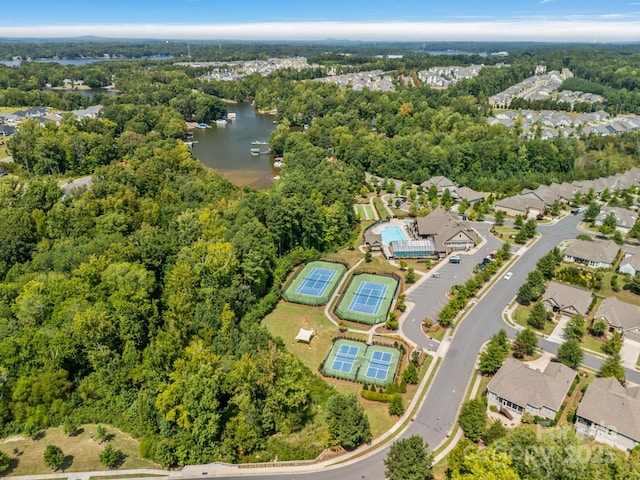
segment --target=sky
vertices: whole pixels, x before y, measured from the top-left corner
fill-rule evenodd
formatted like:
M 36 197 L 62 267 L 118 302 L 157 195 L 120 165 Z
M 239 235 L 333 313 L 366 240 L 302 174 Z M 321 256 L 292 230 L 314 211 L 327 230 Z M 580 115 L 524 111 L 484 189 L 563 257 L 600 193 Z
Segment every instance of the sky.
M 99 2 L 72 0 L 61 2 L 50 0 L 4 0 L 0 9 L 0 37 L 71 37 L 89 35 L 113 38 L 193 39 L 212 40 L 321 40 L 330 39 L 376 41 L 561 41 L 598 43 L 611 42 L 640 42 L 640 0 L 353 0 L 319 0 L 313 1 L 265 0 L 110 0 Z

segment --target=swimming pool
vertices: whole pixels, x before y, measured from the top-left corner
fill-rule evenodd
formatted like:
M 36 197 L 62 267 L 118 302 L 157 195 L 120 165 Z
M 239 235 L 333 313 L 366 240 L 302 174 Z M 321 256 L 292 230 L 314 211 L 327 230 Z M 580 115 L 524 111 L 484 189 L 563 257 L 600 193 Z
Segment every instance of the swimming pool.
M 391 226 L 389 227 L 385 227 L 381 230 L 382 242 L 387 245 L 393 241 L 406 241 L 407 239 L 403 232 L 401 228 L 396 226 Z

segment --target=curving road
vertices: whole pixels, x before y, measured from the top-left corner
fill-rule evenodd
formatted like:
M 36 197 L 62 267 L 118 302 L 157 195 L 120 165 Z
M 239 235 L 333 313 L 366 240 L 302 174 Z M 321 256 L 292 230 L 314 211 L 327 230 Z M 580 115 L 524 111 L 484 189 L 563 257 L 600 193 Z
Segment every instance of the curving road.
M 505 329 L 512 338 L 517 331 L 503 321 L 502 312 L 515 296 L 520 286 L 541 257 L 564 240 L 574 238 L 581 216 L 569 216 L 552 226 L 538 227 L 542 236 L 532 247 L 526 250 L 512 267 L 513 277 L 509 280 L 499 279 L 468 314 L 464 320 L 456 329 L 447 352 L 444 357 L 415 419 L 401 436 L 420 434 L 433 449 L 441 444 L 456 424 L 458 410 L 464 398 L 466 389 L 475 369 L 476 358 L 483 344 L 500 329 Z M 389 449 L 385 447 L 372 454 L 341 465 L 335 465 L 313 473 L 296 473 L 293 469 L 287 478 L 310 480 L 332 480 L 336 478 L 350 480 L 385 479 L 383 461 Z M 412 292 L 411 300 L 416 303 L 414 320 L 424 318 L 436 306 L 433 295 L 436 291 L 427 289 Z M 418 330 L 409 325 L 403 326 L 403 331 L 414 343 L 428 347 L 428 338 L 418 329 L 420 320 L 416 320 Z M 451 284 L 462 283 L 463 272 L 473 265 L 468 257 L 463 257 L 463 263 L 451 267 L 466 267 L 458 270 L 461 276 L 452 281 L 445 281 L 444 275 L 439 279 L 427 280 L 432 284 L 442 279 L 447 291 Z M 585 354 L 584 364 L 597 370 L 603 360 Z M 543 350 L 555 353 L 558 345 L 541 339 L 539 345 Z M 640 372 L 626 370 L 627 378 L 634 382 L 640 382 Z M 258 479 L 270 474 L 268 470 L 260 474 L 242 476 L 248 479 Z M 496 248 L 487 243 L 488 252 L 480 251 L 480 258 Z M 216 478 L 234 478 L 238 475 L 223 476 L 219 474 Z

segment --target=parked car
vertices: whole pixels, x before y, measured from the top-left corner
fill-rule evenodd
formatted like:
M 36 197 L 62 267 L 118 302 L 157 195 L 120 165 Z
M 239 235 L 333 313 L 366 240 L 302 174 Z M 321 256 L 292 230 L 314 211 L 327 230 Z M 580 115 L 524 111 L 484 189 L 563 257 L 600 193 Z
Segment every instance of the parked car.
M 506 280 L 509 280 L 513 275 L 513 273 L 511 272 L 507 272 L 504 276 L 503 278 Z
M 449 257 L 449 262 L 459 264 L 461 261 L 461 257 L 457 255 L 456 255 Z

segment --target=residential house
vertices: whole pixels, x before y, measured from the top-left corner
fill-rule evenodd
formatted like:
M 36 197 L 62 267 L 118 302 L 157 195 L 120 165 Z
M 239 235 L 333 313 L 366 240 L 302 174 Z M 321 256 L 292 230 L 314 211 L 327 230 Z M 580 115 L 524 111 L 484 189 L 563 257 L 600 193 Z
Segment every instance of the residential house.
M 436 186 L 438 191 L 438 195 L 442 195 L 442 194 L 446 188 L 452 193 L 457 189 L 457 185 L 452 181 L 446 177 L 442 176 L 435 176 L 420 184 L 426 193 L 432 185 Z
M 622 333 L 626 337 L 635 341 L 640 341 L 640 307 L 632 304 L 621 301 L 614 297 L 610 297 L 603 300 L 594 315 L 593 320 L 595 321 L 602 320 L 606 321 L 609 326 L 610 330 L 616 330 Z
M 460 220 L 458 216 L 445 211 L 443 207 L 440 206 L 424 217 L 417 217 L 412 225 L 413 234 L 421 240 L 432 240 L 435 245 L 435 249 L 438 255 L 442 257 L 453 251 L 463 251 L 472 248 L 476 245 L 476 233 L 471 227 L 468 222 Z
M 536 216 L 543 213 L 546 207 L 545 203 L 535 195 L 529 195 L 519 194 L 514 196 L 504 198 L 496 202 L 494 210 L 503 210 L 507 215 L 512 216 L 520 215 L 525 216 Z
M 581 264 L 591 268 L 612 268 L 617 256 L 619 250 L 619 246 L 611 240 L 599 241 L 576 240 L 563 252 L 563 259 L 566 261 Z
M 571 316 L 579 314 L 586 315 L 591 303 L 592 295 L 590 291 L 585 289 L 556 282 L 551 281 L 543 295 L 541 300 L 547 310 Z
M 621 207 L 615 207 L 603 206 L 600 212 L 594 222 L 594 226 L 602 226 L 606 217 L 611 213 L 616 217 L 616 229 L 622 233 L 623 235 L 629 232 L 637 220 L 637 212 Z
M 529 413 L 535 416 L 554 420 L 576 375 L 575 371 L 558 362 L 550 362 L 543 371 L 533 369 L 524 363 L 513 358 L 508 358 L 487 385 L 487 397 L 489 406 L 494 405 L 507 417 L 519 421 L 524 413 Z
M 465 200 L 472 205 L 472 204 L 484 201 L 485 197 L 483 193 L 476 191 L 468 187 L 463 186 L 456 189 L 452 194 L 453 198 L 458 201 Z
M 625 388 L 613 377 L 606 378 L 596 378 L 588 386 L 576 412 L 575 428 L 578 433 L 594 439 L 599 442 L 607 444 L 628 452 L 640 443 L 640 386 Z
M 622 259 L 618 270 L 620 273 L 627 274 L 634 276 L 640 272 L 640 255 L 627 255 Z
M 6 125 L 0 125 L 0 136 L 4 137 L 5 136 L 9 136 L 14 134 L 15 132 L 15 128 L 14 126 Z

